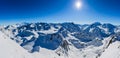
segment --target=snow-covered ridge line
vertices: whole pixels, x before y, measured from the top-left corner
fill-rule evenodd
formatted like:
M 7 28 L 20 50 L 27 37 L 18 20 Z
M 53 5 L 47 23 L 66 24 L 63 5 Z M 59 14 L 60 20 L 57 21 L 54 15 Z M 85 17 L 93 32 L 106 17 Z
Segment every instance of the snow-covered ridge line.
M 107 50 L 111 44 L 117 41 L 120 41 L 120 32 L 119 34 L 120 27 L 115 25 L 109 24 L 102 24 L 98 22 L 95 22 L 95 23 L 87 25 L 82 25 L 71 23 L 29 23 L 21 24 L 11 25 L 4 27 L 0 27 L 0 32 L 1 32 L 7 37 L 9 37 L 6 39 L 11 39 L 17 43 L 18 43 L 19 46 L 24 48 L 24 50 L 28 51 L 29 54 L 34 56 L 34 58 L 42 57 L 43 58 L 62 58 L 78 58 L 78 55 L 81 58 L 95 58 L 102 55 L 103 51 Z M 43 56 L 43 55 L 47 55 L 45 54 L 50 54 L 47 56 Z M 114 34 L 114 38 L 112 37 Z M 40 56 L 36 56 L 39 54 Z M 39 53 L 37 54 L 35 53 Z M 26 58 L 28 58 L 27 56 Z

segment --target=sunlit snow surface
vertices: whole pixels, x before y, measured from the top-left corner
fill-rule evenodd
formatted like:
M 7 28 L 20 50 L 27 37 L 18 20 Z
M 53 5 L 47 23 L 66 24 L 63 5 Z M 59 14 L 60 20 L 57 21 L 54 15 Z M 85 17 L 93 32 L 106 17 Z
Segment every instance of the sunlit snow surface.
M 11 25 L 3 27 L 1 25 L 0 30 L 0 58 L 111 58 L 120 58 L 120 35 L 119 30 L 120 30 L 119 26 L 117 26 L 110 24 L 102 24 L 98 22 L 88 25 L 82 25 L 71 23 L 61 23 L 57 24 L 43 23 L 27 23 L 23 24 Z

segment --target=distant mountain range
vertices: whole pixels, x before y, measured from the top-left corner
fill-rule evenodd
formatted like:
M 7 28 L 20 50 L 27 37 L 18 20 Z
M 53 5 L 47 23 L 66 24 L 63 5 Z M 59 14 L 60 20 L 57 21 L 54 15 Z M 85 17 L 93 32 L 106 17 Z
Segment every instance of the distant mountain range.
M 108 23 L 102 24 L 100 22 L 96 22 L 92 24 L 85 24 L 83 25 L 71 23 L 67 22 L 69 23 L 27 23 L 4 26 L 1 26 L 0 28 L 0 32 L 1 36 L 0 37 L 2 38 L 0 41 L 0 48 L 4 47 L 2 46 L 2 44 L 3 40 L 4 41 L 8 43 L 4 43 L 4 46 L 6 45 L 5 49 L 7 50 L 4 52 L 0 52 L 0 58 L 4 58 L 8 56 L 6 55 L 1 57 L 2 53 L 6 53 L 5 54 L 10 51 L 11 49 L 14 54 L 11 54 L 7 57 L 15 58 L 16 55 L 21 58 L 58 58 L 108 58 L 108 57 L 120 58 L 120 26 L 118 25 L 113 25 Z M 17 47 L 9 49 L 9 47 L 6 46 L 9 44 L 12 43 L 13 43 L 14 44 L 8 45 L 12 47 L 17 46 Z M 112 56 L 108 56 L 111 55 L 112 53 Z M 11 41 L 10 42 L 10 43 L 7 42 Z M 15 43 L 12 42 L 17 42 Z M 6 49 L 7 47 L 8 49 Z M 4 51 L 4 48 L 3 49 Z M 16 54 L 17 53 L 19 54 Z M 28 56 L 29 55 L 31 56 Z

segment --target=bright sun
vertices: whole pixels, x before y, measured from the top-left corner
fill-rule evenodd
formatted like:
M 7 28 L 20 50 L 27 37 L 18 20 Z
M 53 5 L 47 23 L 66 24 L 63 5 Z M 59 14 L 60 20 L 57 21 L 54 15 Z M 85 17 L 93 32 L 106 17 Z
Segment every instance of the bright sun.
M 75 2 L 75 6 L 78 10 L 79 9 L 82 7 L 82 2 L 79 0 Z

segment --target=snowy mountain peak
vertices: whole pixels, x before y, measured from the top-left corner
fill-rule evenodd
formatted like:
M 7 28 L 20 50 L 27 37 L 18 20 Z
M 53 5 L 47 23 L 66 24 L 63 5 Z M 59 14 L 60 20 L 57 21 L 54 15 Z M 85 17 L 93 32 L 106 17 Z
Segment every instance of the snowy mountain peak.
M 71 23 L 57 23 L 59 24 L 51 23 L 26 23 L 22 24 L 10 25 L 5 27 L 1 27 L 0 31 L 6 35 L 6 37 L 7 37 L 11 39 L 17 43 L 27 51 L 29 52 L 27 53 L 33 54 L 37 52 L 38 53 L 43 53 L 41 52 L 44 48 L 45 51 L 53 51 L 49 53 L 52 53 L 56 54 L 58 58 L 62 56 L 71 57 L 75 56 L 78 55 L 82 58 L 88 58 L 91 56 L 89 55 L 94 56 L 90 58 L 93 58 L 98 57 L 98 54 L 100 58 L 100 55 L 104 52 L 101 52 L 107 50 L 104 47 L 110 46 L 109 43 L 111 44 L 115 42 L 120 40 L 119 33 L 120 28 L 117 26 L 110 24 L 102 24 L 98 22 L 95 22 L 95 23 L 88 25 L 82 25 Z M 112 43 L 110 43 L 112 38 L 113 34 L 114 36 L 114 40 L 112 40 Z M 72 54 L 74 55 L 73 56 L 70 55 Z M 75 55 L 73 54 L 75 53 L 76 53 Z

